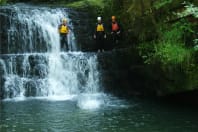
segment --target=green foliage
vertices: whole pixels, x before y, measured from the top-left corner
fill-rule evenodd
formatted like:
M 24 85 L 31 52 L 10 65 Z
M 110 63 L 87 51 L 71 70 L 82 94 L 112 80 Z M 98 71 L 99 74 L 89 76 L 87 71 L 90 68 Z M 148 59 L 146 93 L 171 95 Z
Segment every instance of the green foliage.
M 194 33 L 195 35 L 195 31 L 193 29 L 193 25 L 188 22 L 184 20 L 180 20 L 180 21 L 174 24 L 169 27 L 166 24 L 165 27 L 159 32 L 161 32 L 161 36 L 160 40 L 172 43 L 172 42 L 174 43 L 176 42 L 183 43 L 187 46 L 188 45 L 192 45 L 193 41 L 192 44 L 189 40 L 189 37 L 191 40 Z
M 139 54 L 142 58 L 143 59 L 145 64 L 151 64 L 153 62 L 154 50 L 155 52 L 154 47 L 154 42 L 149 42 L 151 43 L 144 43 L 140 44 L 137 48 L 139 52 Z
M 104 1 L 102 0 L 77 0 L 79 1 L 74 1 L 67 4 L 68 7 L 77 8 L 83 8 L 89 6 L 97 7 L 102 8 L 104 7 Z
M 187 58 L 188 60 L 190 55 L 191 57 L 191 51 L 184 47 L 182 43 L 181 44 L 177 43 L 173 43 L 165 42 L 163 43 L 162 43 L 155 45 L 154 50 L 155 48 L 155 53 L 153 55 L 153 59 L 155 59 L 159 61 L 164 65 L 171 64 L 182 64 Z
M 188 2 L 184 2 L 183 4 L 185 4 L 184 8 L 185 6 L 185 10 L 182 12 L 176 14 L 180 17 L 184 17 L 187 16 L 192 15 L 196 18 L 198 18 L 198 7 L 193 4 Z
M 182 20 L 181 22 L 178 22 L 174 24 L 167 26 L 168 24 L 164 25 L 160 25 L 161 30 L 160 31 L 160 36 L 157 40 L 150 42 L 146 42 L 138 46 L 139 53 L 144 61 L 145 65 L 146 63 L 152 69 L 153 66 L 155 72 L 148 76 L 155 76 L 160 77 L 159 81 L 160 85 L 157 89 L 163 93 L 167 94 L 172 93 L 184 91 L 191 90 L 196 88 L 198 84 L 197 77 L 198 70 L 197 65 L 195 58 L 196 57 L 195 53 L 196 53 L 193 47 L 187 47 L 185 43 L 186 35 L 189 33 L 194 33 L 193 29 L 192 31 L 192 25 L 187 22 Z
M 172 2 L 174 0 L 157 0 L 159 1 L 155 1 L 154 6 L 157 10 L 158 9 Z
M 170 30 L 163 32 L 163 29 L 161 34 L 162 34 L 161 38 L 162 36 L 161 40 L 163 41 L 172 42 L 177 42 L 182 40 L 182 36 L 183 32 L 181 28 L 175 28 L 177 27 L 173 28 Z
M 180 43 L 160 42 L 157 43 L 143 44 L 138 47 L 139 51 L 139 53 L 142 57 L 144 61 L 144 63 L 149 64 L 154 64 L 159 63 L 165 66 L 166 65 L 176 65 L 185 63 L 186 61 L 190 59 L 192 53 L 190 49 L 185 48 L 182 43 Z
M 198 39 L 195 39 L 194 42 L 195 45 L 194 48 L 195 51 L 198 51 Z
M 0 5 L 8 3 L 7 2 L 7 0 L 0 0 Z
M 147 44 L 140 45 L 139 48 L 140 54 L 144 60 L 145 63 L 148 64 L 152 64 L 159 63 L 163 65 L 173 65 L 184 64 L 184 62 L 189 62 L 189 61 L 192 56 L 192 49 L 185 47 L 184 38 L 186 37 L 184 37 L 187 32 L 193 32 L 190 25 L 187 23 L 179 22 L 173 25 L 167 30 L 167 25 L 166 28 L 162 28 L 161 33 L 161 37 L 156 41 L 146 45 Z

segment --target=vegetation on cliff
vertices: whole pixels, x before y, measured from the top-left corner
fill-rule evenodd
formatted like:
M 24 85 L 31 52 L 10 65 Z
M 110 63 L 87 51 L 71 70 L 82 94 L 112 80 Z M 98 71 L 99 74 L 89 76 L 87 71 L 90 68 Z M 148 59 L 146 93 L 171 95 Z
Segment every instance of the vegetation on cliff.
M 0 5 L 2 5 L 6 3 L 8 1 L 6 0 L 0 0 Z
M 155 88 L 158 94 L 164 94 L 196 89 L 198 89 L 197 72 L 198 74 L 197 49 L 197 40 L 198 36 L 197 32 L 198 28 L 198 8 L 197 6 L 198 2 L 194 0 L 187 2 L 183 0 L 174 1 L 172 0 L 156 0 L 158 1 L 150 0 L 145 1 L 141 0 L 123 0 L 122 2 L 118 0 L 111 0 L 104 11 L 109 13 L 117 15 L 124 25 L 125 37 L 129 39 L 125 40 L 128 47 L 135 47 L 138 51 L 140 56 L 141 56 L 145 66 L 152 72 L 148 72 L 149 74 L 147 79 L 150 80 L 150 86 Z

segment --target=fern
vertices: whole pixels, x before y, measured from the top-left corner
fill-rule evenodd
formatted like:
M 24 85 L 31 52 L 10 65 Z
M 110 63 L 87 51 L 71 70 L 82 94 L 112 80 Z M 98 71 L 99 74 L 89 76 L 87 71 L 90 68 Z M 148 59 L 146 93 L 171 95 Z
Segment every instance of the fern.
M 185 2 L 183 3 L 185 6 L 184 5 L 185 9 L 184 11 L 180 13 L 175 13 L 180 17 L 184 17 L 190 15 L 192 15 L 196 18 L 198 18 L 198 6 L 197 8 L 194 4 Z

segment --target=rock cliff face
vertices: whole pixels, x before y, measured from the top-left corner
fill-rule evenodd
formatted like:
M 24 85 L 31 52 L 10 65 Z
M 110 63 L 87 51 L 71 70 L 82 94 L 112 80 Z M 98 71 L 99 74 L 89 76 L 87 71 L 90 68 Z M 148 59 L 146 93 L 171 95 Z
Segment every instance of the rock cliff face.
M 95 29 L 95 23 L 93 23 L 93 19 L 95 19 L 91 17 L 93 16 L 88 15 L 90 14 L 84 11 L 76 12 L 78 11 L 70 11 L 69 17 L 71 18 L 74 27 L 74 31 L 76 38 L 77 44 L 79 48 L 79 50 L 84 51 L 96 51 L 96 46 L 95 42 L 93 38 L 93 34 Z
M 117 49 L 112 51 L 101 53 L 98 54 L 99 68 L 100 73 L 102 77 L 101 80 L 102 83 L 105 91 L 113 93 L 119 96 L 123 96 L 142 95 L 154 95 L 156 94 L 154 89 L 148 85 L 150 81 L 151 80 L 147 80 L 148 78 L 148 70 L 141 64 L 143 63 L 141 57 L 139 57 L 137 51 L 132 48 L 128 48 L 124 49 Z

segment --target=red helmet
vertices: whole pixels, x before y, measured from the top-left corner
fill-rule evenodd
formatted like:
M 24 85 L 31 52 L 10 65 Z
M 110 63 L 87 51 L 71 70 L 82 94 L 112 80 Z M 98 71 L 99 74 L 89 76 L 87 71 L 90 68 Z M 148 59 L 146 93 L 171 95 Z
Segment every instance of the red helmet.
M 117 18 L 114 16 L 112 16 L 112 20 L 115 20 Z

